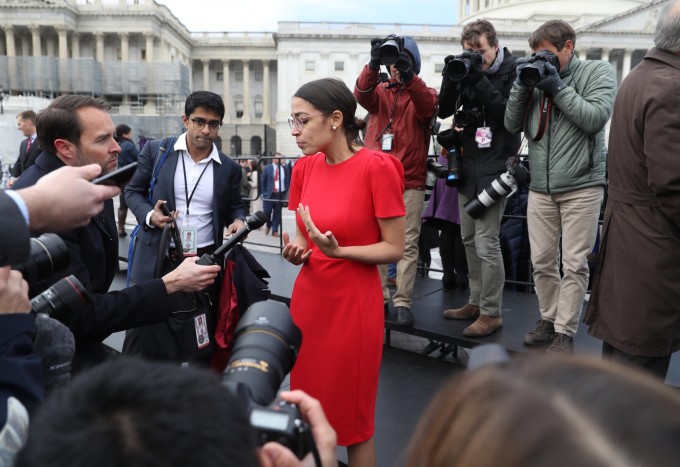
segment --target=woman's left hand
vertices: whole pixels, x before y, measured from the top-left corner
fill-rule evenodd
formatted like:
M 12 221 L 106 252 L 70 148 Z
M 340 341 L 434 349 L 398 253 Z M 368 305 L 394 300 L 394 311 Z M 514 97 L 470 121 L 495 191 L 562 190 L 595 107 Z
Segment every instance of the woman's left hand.
M 307 232 L 310 238 L 325 255 L 329 257 L 340 257 L 340 248 L 337 241 L 331 231 L 323 233 L 315 226 L 310 214 L 309 206 L 304 206 L 300 203 L 298 206 L 297 211 L 301 218 L 305 226 Z

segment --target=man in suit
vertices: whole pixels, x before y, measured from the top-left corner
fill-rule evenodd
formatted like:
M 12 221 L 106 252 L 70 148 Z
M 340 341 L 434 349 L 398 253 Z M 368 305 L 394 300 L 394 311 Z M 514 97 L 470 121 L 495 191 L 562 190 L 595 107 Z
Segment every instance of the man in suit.
M 279 228 L 281 224 L 282 208 L 283 201 L 287 199 L 287 194 L 290 184 L 290 174 L 289 167 L 282 163 L 282 159 L 275 157 L 270 165 L 266 165 L 261 176 L 261 181 L 263 201 L 263 209 L 267 218 L 265 234 L 268 234 L 271 228 L 273 236 L 279 237 Z M 281 156 L 281 153 L 275 151 L 274 156 Z
M 127 204 L 140 225 L 135 242 L 133 260 L 130 266 L 130 278 L 136 283 L 153 279 L 160 249 L 165 250 L 165 245 L 161 245 L 162 231 L 166 224 L 174 221 L 183 239 L 191 238 L 189 247 L 175 244 L 171 241 L 163 272 L 172 270 L 174 262 L 184 257 L 211 253 L 223 243 L 224 231 L 231 234 L 243 226 L 246 213 L 241 195 L 241 167 L 216 148 L 214 141 L 218 136 L 225 111 L 224 103 L 219 95 L 206 91 L 196 91 L 186 98 L 183 121 L 187 131 L 179 136 L 146 143 L 140 155 L 137 171 L 124 191 Z M 188 360 L 206 363 L 212 352 L 212 341 L 207 347 L 198 341 L 199 332 L 198 317 L 208 323 L 209 337 L 213 333 L 215 322 L 214 309 L 212 305 L 205 316 L 194 316 L 195 330 L 188 331 L 190 343 L 185 340 L 172 351 L 173 337 L 181 333 L 182 322 L 170 321 L 129 331 L 126 337 L 124 353 L 183 362 Z M 158 171 L 151 199 L 147 201 L 147 194 L 155 167 Z M 216 285 L 208 291 L 213 304 L 217 303 L 219 289 Z M 166 216 L 162 210 L 163 202 L 174 215 Z M 159 168 L 160 160 L 167 154 Z M 184 324 L 191 318 L 184 317 Z
M 53 273 L 46 281 L 32 285 L 32 293 L 39 293 L 61 278 L 74 274 L 91 295 L 91 303 L 71 326 L 76 342 L 76 355 L 74 361 L 74 370 L 104 360 L 108 354 L 102 342 L 111 333 L 146 324 L 165 320 L 179 305 L 178 292 L 200 291 L 213 283 L 219 271 L 219 266 L 200 266 L 190 259 L 184 262 L 174 271 L 160 278 L 121 291 L 107 292 L 118 269 L 118 240 L 113 209 L 113 200 L 107 199 L 102 212 L 94 216 L 87 225 L 59 234 L 69 250 L 70 264 L 65 270 Z M 109 107 L 104 101 L 88 96 L 64 95 L 52 101 L 48 107 L 39 113 L 36 122 L 42 152 L 34 164 L 15 182 L 14 189 L 20 189 L 36 184 L 44 176 L 66 165 L 77 167 L 94 163 L 102 167 L 101 173 L 105 174 L 115 169 L 120 148 L 113 137 L 115 128 L 107 111 Z M 33 234 L 41 233 L 31 226 Z
M 36 117 L 36 113 L 31 110 L 26 110 L 17 115 L 17 129 L 22 132 L 26 139 L 21 142 L 19 156 L 11 170 L 11 177 L 8 183 L 8 187 L 11 187 L 16 179 L 29 167 L 34 164 L 41 151 L 40 145 L 37 140 L 37 136 L 35 123 Z

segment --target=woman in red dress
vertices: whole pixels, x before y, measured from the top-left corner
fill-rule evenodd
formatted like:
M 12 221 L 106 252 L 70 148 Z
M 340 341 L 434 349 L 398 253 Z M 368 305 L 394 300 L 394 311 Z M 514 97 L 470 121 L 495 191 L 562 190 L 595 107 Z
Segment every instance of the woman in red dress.
M 396 261 L 403 255 L 405 221 L 403 167 L 392 155 L 364 148 L 358 141 L 359 131 L 366 123 L 355 117 L 356 102 L 351 92 L 341 80 L 321 79 L 303 85 L 292 97 L 290 127 L 299 148 L 305 156 L 296 162 L 292 173 L 289 200 L 290 210 L 297 210 L 295 238 L 291 241 L 287 232 L 283 233 L 284 244 L 283 257 L 292 263 L 303 265 L 294 286 L 291 301 L 291 315 L 303 334 L 303 343 L 291 376 L 291 388 L 303 390 L 319 400 L 338 436 L 338 445 L 347 446 L 349 466 L 375 466 L 374 416 L 383 341 L 384 317 L 382 290 L 377 265 Z

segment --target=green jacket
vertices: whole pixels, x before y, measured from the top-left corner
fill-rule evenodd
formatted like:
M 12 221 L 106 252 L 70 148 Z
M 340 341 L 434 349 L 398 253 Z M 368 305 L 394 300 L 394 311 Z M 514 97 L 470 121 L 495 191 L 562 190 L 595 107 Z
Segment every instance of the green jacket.
M 558 93 L 547 113 L 549 118 L 543 137 L 537 141 L 531 138 L 536 136 L 542 109 L 547 102 L 543 102 L 544 93 L 536 88 L 528 88 L 515 83 L 512 88 L 506 109 L 504 121 L 506 129 L 512 133 L 524 131 L 528 141 L 531 180 L 530 189 L 538 192 L 549 193 L 559 193 L 606 184 L 606 164 L 605 127 L 611 115 L 617 87 L 615 71 L 609 62 L 597 60 L 580 60 L 574 55 L 566 70 L 561 70 L 560 75 L 567 87 Z

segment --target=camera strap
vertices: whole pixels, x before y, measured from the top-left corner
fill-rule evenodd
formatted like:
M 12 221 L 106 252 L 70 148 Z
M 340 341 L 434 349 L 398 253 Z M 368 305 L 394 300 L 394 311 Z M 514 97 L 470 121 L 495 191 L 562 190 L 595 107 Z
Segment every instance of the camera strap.
M 393 106 L 390 115 L 389 120 L 386 126 L 377 136 L 375 141 L 379 141 L 382 137 L 391 127 L 391 126 L 395 112 L 398 100 L 401 93 L 404 88 L 401 86 L 397 91 Z
M 533 141 L 537 142 L 541 140 L 544 135 L 547 128 L 548 128 L 550 115 L 552 106 L 552 100 L 545 92 L 541 92 L 541 103 L 539 111 L 538 124 L 535 135 L 530 135 Z M 529 128 L 528 123 L 528 119 L 530 118 L 531 104 L 530 101 L 525 118 L 525 128 Z

